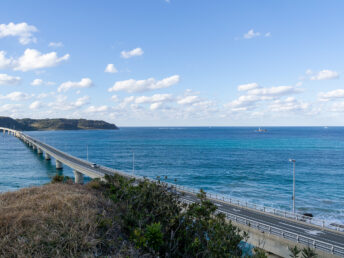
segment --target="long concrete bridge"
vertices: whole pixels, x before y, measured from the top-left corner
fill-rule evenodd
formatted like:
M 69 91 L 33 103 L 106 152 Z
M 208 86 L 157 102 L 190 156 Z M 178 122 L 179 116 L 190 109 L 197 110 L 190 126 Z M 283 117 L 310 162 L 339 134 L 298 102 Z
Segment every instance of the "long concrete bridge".
M 248 242 L 252 244 L 282 257 L 289 257 L 288 245 L 292 247 L 297 245 L 301 248 L 307 246 L 315 249 L 321 257 L 344 257 L 344 230 L 337 225 L 333 226 L 328 224 L 324 221 L 319 221 L 306 217 L 302 215 L 251 204 L 223 196 L 208 194 L 208 198 L 217 206 L 219 211 L 225 213 L 227 218 L 244 230 L 249 233 L 250 237 Z M 7 128 L 0 127 L 0 132 L 14 135 L 33 149 L 37 151 L 37 154 L 42 155 L 48 160 L 54 157 L 56 165 L 56 169 L 62 169 L 63 164 L 73 169 L 76 183 L 83 183 L 84 174 L 91 178 L 103 178 L 107 175 L 119 174 L 128 178 L 134 178 L 141 181 L 143 177 L 137 176 L 110 168 L 94 164 L 63 152 L 47 144 L 19 131 Z M 181 200 L 187 203 L 198 202 L 197 190 L 193 189 L 188 189 L 182 186 L 171 184 L 167 184 L 182 193 Z

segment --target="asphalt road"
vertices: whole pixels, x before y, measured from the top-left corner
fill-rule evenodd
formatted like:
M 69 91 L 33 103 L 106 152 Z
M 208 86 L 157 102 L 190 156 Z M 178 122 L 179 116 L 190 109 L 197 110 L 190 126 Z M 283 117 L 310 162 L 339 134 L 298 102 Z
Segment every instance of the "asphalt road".
M 250 219 L 264 224 L 282 229 L 300 235 L 314 239 L 344 248 L 344 234 L 340 232 L 335 232 L 330 230 L 324 229 L 311 225 L 312 224 L 299 223 L 295 221 L 267 214 L 267 213 L 260 212 L 240 207 L 212 199 L 212 202 L 217 205 L 219 210 L 225 212 L 248 219 Z M 187 193 L 182 197 L 189 201 L 195 202 L 199 200 L 192 194 Z

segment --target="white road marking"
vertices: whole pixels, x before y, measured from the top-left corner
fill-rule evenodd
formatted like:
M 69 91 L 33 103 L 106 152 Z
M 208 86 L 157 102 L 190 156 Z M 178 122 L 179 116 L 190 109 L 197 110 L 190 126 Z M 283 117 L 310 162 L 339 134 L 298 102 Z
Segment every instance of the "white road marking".
M 307 233 L 311 235 L 318 235 L 320 233 L 324 233 L 324 232 L 316 230 L 306 230 L 306 234 Z
M 279 222 L 277 223 L 281 224 L 286 225 L 286 226 L 296 228 L 306 232 L 309 231 L 313 231 L 306 228 L 303 228 L 291 225 L 287 223 Z

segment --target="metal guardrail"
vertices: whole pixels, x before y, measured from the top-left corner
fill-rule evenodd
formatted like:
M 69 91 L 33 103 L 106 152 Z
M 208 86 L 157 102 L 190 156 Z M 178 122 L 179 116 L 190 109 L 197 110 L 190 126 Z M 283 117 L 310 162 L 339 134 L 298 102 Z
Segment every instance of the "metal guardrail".
M 343 256 L 344 258 L 344 248 L 321 241 L 307 237 L 291 232 L 272 226 L 267 225 L 256 221 L 222 211 L 220 211 L 226 214 L 227 218 L 238 223 L 257 229 L 265 233 L 271 234 L 298 243 L 326 252 L 336 255 Z
M 331 244 L 301 235 L 276 227 L 272 226 L 250 219 L 239 216 L 223 211 L 218 211 L 226 214 L 227 219 L 234 221 L 240 224 L 255 228 L 265 233 L 271 234 L 298 243 L 336 255 L 343 256 L 344 258 L 344 248 Z M 318 226 L 320 225 L 313 222 L 321 220 L 311 220 L 305 216 L 275 209 L 268 207 L 257 205 L 220 195 L 208 193 L 207 196 L 211 199 L 213 199 L 228 203 L 232 205 L 236 205 L 244 208 L 248 208 L 275 215 L 282 217 L 310 223 Z M 100 166 L 102 170 L 108 171 L 111 174 L 119 174 L 128 178 L 133 178 L 139 180 L 147 179 L 153 182 L 157 182 L 157 180 L 152 179 L 127 173 L 103 166 Z M 19 135 L 28 139 L 33 142 L 42 146 L 45 145 L 57 152 L 62 153 L 70 158 L 78 160 L 84 163 L 93 164 L 86 161 L 75 157 L 61 151 L 51 146 L 46 144 L 34 139 L 33 138 L 22 133 Z M 184 192 L 188 192 L 194 195 L 200 191 L 171 183 L 164 182 L 169 186 Z M 322 220 L 320 226 L 327 228 L 331 228 Z M 182 201 L 188 203 L 192 203 L 192 201 L 183 199 Z M 336 227 L 337 232 L 341 230 Z
M 267 233 L 270 235 L 274 235 L 281 238 L 316 249 L 336 255 L 341 256 L 339 257 L 344 257 L 344 248 L 331 244 L 311 238 L 298 234 L 282 229 L 259 222 L 252 219 L 248 219 L 244 217 L 236 215 L 220 210 L 218 212 L 224 213 L 227 219 L 246 226 L 257 229 L 263 233 Z M 189 204 L 194 202 L 186 199 L 182 199 L 182 201 Z

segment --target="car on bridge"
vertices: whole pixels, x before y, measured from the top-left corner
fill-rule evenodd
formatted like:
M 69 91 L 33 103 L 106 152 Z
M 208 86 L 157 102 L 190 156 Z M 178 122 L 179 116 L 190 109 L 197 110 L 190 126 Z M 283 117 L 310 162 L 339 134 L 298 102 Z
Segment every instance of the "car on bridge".
M 93 168 L 99 168 L 99 165 L 95 163 L 92 163 L 91 166 Z

